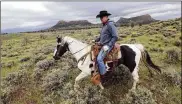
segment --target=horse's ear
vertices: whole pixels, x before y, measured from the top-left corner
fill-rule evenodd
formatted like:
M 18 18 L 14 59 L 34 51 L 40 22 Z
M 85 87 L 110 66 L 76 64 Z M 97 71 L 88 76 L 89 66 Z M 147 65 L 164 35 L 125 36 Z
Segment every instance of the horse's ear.
M 57 43 L 61 43 L 62 41 L 62 35 L 61 38 L 58 34 L 57 39 Z
M 56 38 L 57 38 L 58 40 L 59 36 L 58 34 Z

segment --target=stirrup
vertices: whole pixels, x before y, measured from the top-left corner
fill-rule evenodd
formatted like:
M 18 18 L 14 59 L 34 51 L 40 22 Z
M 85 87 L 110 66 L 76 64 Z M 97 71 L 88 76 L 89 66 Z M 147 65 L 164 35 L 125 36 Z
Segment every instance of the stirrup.
M 91 82 L 95 85 L 99 85 L 101 82 L 101 78 L 99 77 L 101 77 L 99 73 L 96 74 L 91 77 Z

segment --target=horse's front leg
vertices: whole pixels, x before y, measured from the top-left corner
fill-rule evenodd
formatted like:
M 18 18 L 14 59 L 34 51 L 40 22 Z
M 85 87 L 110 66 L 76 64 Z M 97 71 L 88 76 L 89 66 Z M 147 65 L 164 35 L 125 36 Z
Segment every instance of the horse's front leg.
M 89 74 L 82 72 L 75 78 L 74 90 L 78 90 L 76 89 L 80 87 L 79 86 L 78 82 L 82 79 L 88 76 Z

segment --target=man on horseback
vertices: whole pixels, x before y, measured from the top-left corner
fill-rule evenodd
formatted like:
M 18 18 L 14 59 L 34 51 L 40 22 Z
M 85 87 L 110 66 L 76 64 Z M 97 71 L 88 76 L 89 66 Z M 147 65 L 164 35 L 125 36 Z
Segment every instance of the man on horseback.
M 104 59 L 106 56 L 111 50 L 115 44 L 118 38 L 117 30 L 113 22 L 109 20 L 108 16 L 111 15 L 111 14 L 104 10 L 103 11 L 99 11 L 101 12 L 96 16 L 96 18 L 100 18 L 101 22 L 102 22 L 103 26 L 101 30 L 100 35 L 95 41 L 97 44 L 102 46 L 102 48 L 99 53 L 97 57 L 97 61 L 99 72 L 101 76 L 101 78 L 103 77 L 106 72 L 106 67 L 104 63 Z

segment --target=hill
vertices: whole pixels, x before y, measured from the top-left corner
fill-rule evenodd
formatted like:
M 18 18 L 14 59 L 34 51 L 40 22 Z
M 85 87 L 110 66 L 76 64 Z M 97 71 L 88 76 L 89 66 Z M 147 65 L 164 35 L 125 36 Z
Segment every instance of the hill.
M 158 20 L 153 19 L 149 14 L 145 14 L 147 15 L 143 15 L 129 18 L 124 18 L 122 17 L 115 23 L 119 26 L 126 25 L 130 25 L 131 23 L 138 24 L 147 24 L 158 21 Z
M 66 30 L 66 29 L 68 30 L 81 29 L 96 28 L 101 27 L 101 24 L 93 24 L 86 20 L 65 21 L 62 20 L 60 21 L 55 25 L 50 28 L 49 28 L 43 31 L 49 31 L 62 30 Z M 132 23 L 137 24 L 147 24 L 158 21 L 158 20 L 153 19 L 149 14 L 145 14 L 147 15 L 143 15 L 129 18 L 125 18 L 121 17 L 116 23 L 116 26 L 128 26 Z
M 82 27 L 89 26 L 93 24 L 91 23 L 86 20 L 70 21 L 67 22 L 62 20 L 60 21 L 55 25 L 50 28 L 51 29 L 56 29 L 54 30 L 59 29 L 70 29 Z

